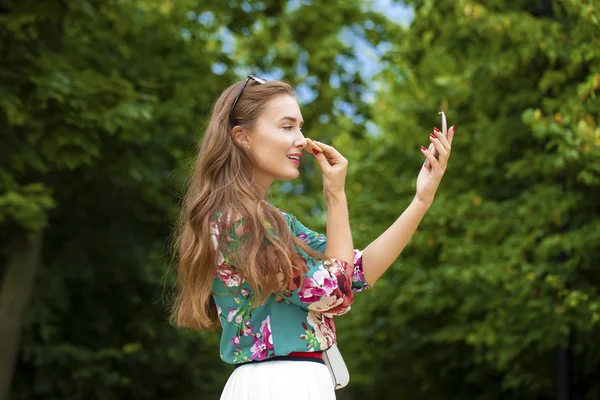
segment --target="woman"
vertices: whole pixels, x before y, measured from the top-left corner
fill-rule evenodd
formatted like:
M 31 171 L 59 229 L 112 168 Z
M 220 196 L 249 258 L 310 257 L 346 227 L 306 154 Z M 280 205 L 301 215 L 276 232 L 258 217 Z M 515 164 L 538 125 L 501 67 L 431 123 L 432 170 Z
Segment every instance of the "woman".
M 454 129 L 450 128 L 447 138 L 436 129 L 430 136 L 430 148 L 420 148 L 426 159 L 417 180 L 417 193 L 411 204 L 392 226 L 362 251 L 354 250 L 344 187 L 348 162 L 335 148 L 315 141 L 322 151 L 312 150 L 323 174 L 323 193 L 327 203 L 327 237 L 308 229 L 295 217 L 265 201 L 265 193 L 274 181 L 295 179 L 299 174 L 299 163 L 304 161 L 303 151 L 310 145 L 302 132 L 302 115 L 293 91 L 288 84 L 278 81 L 268 82 L 250 75 L 245 81 L 234 84 L 225 90 L 215 104 L 198 156 L 195 170 L 184 204 L 178 241 L 179 260 L 178 265 L 179 289 L 172 316 L 175 325 L 204 330 L 221 326 L 220 355 L 225 362 L 237 365 L 223 390 L 222 399 L 335 399 L 334 385 L 321 353 L 330 348 L 336 340 L 333 316 L 348 313 L 355 292 L 370 288 L 400 254 L 431 204 L 447 165 Z

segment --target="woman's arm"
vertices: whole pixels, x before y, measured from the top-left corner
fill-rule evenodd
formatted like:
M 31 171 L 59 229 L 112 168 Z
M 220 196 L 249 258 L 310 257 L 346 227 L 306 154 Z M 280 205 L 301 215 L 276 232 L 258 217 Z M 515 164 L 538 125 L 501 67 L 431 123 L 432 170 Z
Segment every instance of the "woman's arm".
M 354 256 L 353 240 L 350 228 L 347 200 L 344 192 L 337 194 L 331 194 L 327 196 L 327 204 L 328 208 L 327 215 L 327 224 L 326 228 L 327 240 L 326 249 L 325 253 L 330 257 L 336 258 L 344 261 L 353 266 Z
M 407 244 L 423 218 L 430 205 L 424 202 L 416 196 L 412 202 L 394 223 L 384 232 L 364 249 L 363 254 L 363 272 L 368 285 L 372 287 L 375 283 L 391 265 L 401 253 Z
M 320 142 L 314 141 L 324 152 L 313 152 L 323 172 L 323 193 L 328 206 L 326 231 L 327 237 L 326 254 L 331 257 L 339 259 L 351 265 L 353 264 L 354 256 L 353 242 L 350 227 L 347 201 L 345 193 L 345 181 L 348 162 L 335 148 Z
M 366 282 L 369 286 L 373 286 L 399 255 L 405 247 L 420 223 L 433 201 L 436 192 L 446 169 L 451 150 L 451 145 L 456 127 L 452 126 L 449 130 L 447 138 L 443 133 L 436 129 L 430 135 L 431 146 L 429 150 L 421 145 L 421 151 L 428 162 L 424 163 L 417 178 L 416 188 L 417 192 L 415 197 L 409 206 L 391 226 L 373 242 L 367 246 L 363 252 L 363 270 Z
M 284 212 L 285 215 L 290 219 L 289 223 L 292 228 L 293 234 L 314 250 L 320 253 L 325 253 L 326 251 L 328 241 L 326 235 L 313 231 L 304 226 L 295 216 Z M 352 291 L 359 292 L 369 289 L 364 276 L 362 264 L 363 260 L 363 251 L 355 248 L 352 252 L 352 261 L 353 268 L 351 272 L 352 286 Z

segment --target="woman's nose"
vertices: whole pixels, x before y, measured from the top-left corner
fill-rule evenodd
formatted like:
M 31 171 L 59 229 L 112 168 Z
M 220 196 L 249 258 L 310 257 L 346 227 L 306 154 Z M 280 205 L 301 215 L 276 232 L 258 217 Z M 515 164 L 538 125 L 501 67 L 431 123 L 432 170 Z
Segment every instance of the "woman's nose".
M 307 141 L 303 134 L 302 137 L 302 139 L 297 141 L 296 143 L 296 147 L 302 149 L 306 147 L 308 143 L 307 142 Z

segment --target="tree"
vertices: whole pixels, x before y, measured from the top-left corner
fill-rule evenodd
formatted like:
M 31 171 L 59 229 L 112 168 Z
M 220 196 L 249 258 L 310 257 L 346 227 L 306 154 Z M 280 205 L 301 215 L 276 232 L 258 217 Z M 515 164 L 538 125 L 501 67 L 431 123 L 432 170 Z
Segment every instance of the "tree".
M 166 325 L 166 290 L 173 275 L 164 273 L 170 262 L 169 241 L 191 158 L 213 101 L 226 86 L 241 77 L 240 70 L 272 71 L 295 83 L 307 82 L 305 88 L 318 96 L 305 118 L 315 121 L 320 114 L 334 115 L 333 99 L 357 95 L 347 88 L 360 86 L 343 69 L 336 53 L 354 57 L 350 47 L 339 42 L 340 29 L 367 18 L 359 1 L 317 2 L 291 9 L 278 2 L 165 1 L 129 1 L 50 0 L 6 2 L 0 16 L 2 96 L 0 100 L 0 235 L 3 245 L 1 256 L 0 329 L 2 341 L 0 356 L 0 398 L 5 398 L 13 375 L 12 394 L 14 399 L 45 398 L 95 399 L 138 398 L 197 398 L 199 394 L 216 397 L 230 370 L 218 359 L 218 335 L 177 330 Z M 342 84 L 333 88 L 326 83 L 336 71 L 342 73 Z M 327 24 L 318 24 L 322 15 L 335 17 Z M 327 48 L 315 42 L 319 37 L 327 41 Z M 291 79 L 302 67 L 309 72 Z
M 519 1 L 513 2 L 427 1 L 415 3 L 415 19 L 407 30 L 388 25 L 381 29 L 393 45 L 384 60 L 387 66 L 378 78 L 381 89 L 371 113 L 382 134 L 364 141 L 360 175 L 355 176 L 352 209 L 358 240 L 367 243 L 397 217 L 414 193 L 414 180 L 423 158 L 417 150 L 435 124 L 439 127 L 438 110 L 445 110 L 451 123 L 457 125 L 452 161 L 435 202 L 412 241 L 387 277 L 357 300 L 354 319 L 342 320 L 340 341 L 345 344 L 355 384 L 348 389 L 351 398 L 378 398 L 389 395 L 388 385 L 392 381 L 399 397 L 437 399 L 555 398 L 555 349 L 568 348 L 575 361 L 572 365 L 573 394 L 577 398 L 594 399 L 600 395 L 599 376 L 600 354 L 594 340 L 599 335 L 600 303 L 597 266 L 600 258 L 600 237 L 597 202 L 600 173 L 600 141 L 598 87 L 600 82 L 598 46 L 600 39 L 598 7 L 583 1 L 552 1 L 551 13 L 537 7 L 548 2 Z
M 187 18 L 187 3 L 177 7 L 154 2 L 47 2 L 10 2 L 2 22 L 3 85 L 2 118 L 1 172 L 3 192 L 0 196 L 4 260 L 1 301 L 2 318 L 1 397 L 6 398 L 23 313 L 30 299 L 26 288 L 36 282 L 25 324 L 14 393 L 17 398 L 59 397 L 106 398 L 130 391 L 146 397 L 154 391 L 171 392 L 206 385 L 207 373 L 190 368 L 199 361 L 183 357 L 193 343 L 201 356 L 203 337 L 178 334 L 166 324 L 162 295 L 166 243 L 170 228 L 164 217 L 166 210 L 170 221 L 175 205 L 168 188 L 182 184 L 180 165 L 193 149 L 194 136 L 211 101 L 222 88 L 209 79 L 198 80 L 198 76 L 210 74 L 211 65 L 222 58 L 216 34 Z M 140 376 L 150 379 L 150 372 L 172 378 L 158 382 L 154 388 L 141 384 Z M 26 258 L 33 246 L 41 248 L 42 259 Z M 180 33 L 186 28 L 197 37 L 193 42 Z M 174 382 L 189 381 L 180 390 Z M 177 374 L 186 367 L 189 371 L 183 376 Z

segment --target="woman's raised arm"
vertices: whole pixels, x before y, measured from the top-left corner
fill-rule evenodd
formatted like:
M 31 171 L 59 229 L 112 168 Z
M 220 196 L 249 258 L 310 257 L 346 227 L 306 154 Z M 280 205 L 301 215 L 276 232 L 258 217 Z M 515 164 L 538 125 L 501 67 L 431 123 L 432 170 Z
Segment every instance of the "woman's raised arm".
M 448 137 L 436 129 L 430 136 L 430 151 L 422 146 L 421 150 L 429 162 L 423 164 L 417 179 L 416 189 L 416 196 L 408 207 L 392 225 L 374 241 L 366 247 L 363 253 L 363 269 L 366 281 L 371 287 L 377 281 L 402 252 L 417 228 L 433 201 L 436 192 L 446 169 L 451 150 L 451 144 L 453 140 L 455 127 L 453 125 L 448 131 Z M 437 152 L 438 156 L 434 156 L 433 146 Z

